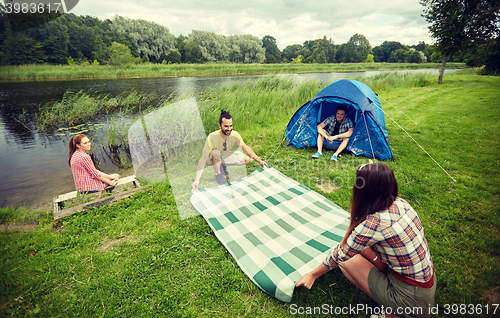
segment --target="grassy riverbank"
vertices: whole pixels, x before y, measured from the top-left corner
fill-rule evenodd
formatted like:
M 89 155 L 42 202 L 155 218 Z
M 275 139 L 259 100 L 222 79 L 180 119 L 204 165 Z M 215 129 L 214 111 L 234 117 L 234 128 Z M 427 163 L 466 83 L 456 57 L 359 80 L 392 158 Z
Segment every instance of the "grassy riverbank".
M 135 112 L 140 111 L 140 106 L 145 104 L 145 109 L 149 103 L 158 97 L 156 93 L 138 93 L 134 91 L 129 92 L 125 92 L 115 97 L 111 97 L 106 94 L 101 94 L 97 92 L 90 93 L 82 91 L 77 92 L 67 91 L 64 95 L 61 101 L 53 101 L 40 106 L 39 111 L 36 115 L 36 129 L 43 131 L 55 126 L 62 125 L 71 125 L 82 122 L 101 112 L 106 113 L 111 111 L 120 110 L 124 113 Z
M 442 66 L 438 63 L 411 64 L 407 63 L 343 63 L 321 64 L 250 64 L 209 63 L 205 64 L 175 64 L 171 65 L 157 64 L 144 64 L 120 66 L 98 65 L 33 65 L 11 66 L 0 66 L 0 81 L 22 81 L 45 80 L 55 80 L 105 78 L 146 77 L 169 77 L 192 76 L 216 76 L 262 74 L 325 72 L 342 72 L 384 70 L 395 70 L 437 68 Z M 465 63 L 448 63 L 446 68 L 465 68 Z
M 37 229 L 29 232 L 0 231 L 0 315 L 24 316 L 34 314 L 46 317 L 69 316 L 274 317 L 292 317 L 291 304 L 301 307 L 365 305 L 375 307 L 375 303 L 357 289 L 336 269 L 318 280 L 311 290 L 296 289 L 292 304 L 283 303 L 260 291 L 242 272 L 214 235 L 202 217 L 180 220 L 170 186 L 165 183 L 156 183 L 148 190 L 114 205 L 89 210 L 67 218 L 54 226 L 49 215 L 0 209 L 0 223 L 38 223 Z M 437 76 L 384 74 L 362 80 L 376 90 L 385 110 L 390 145 L 395 155 L 395 159 L 386 162 L 394 169 L 402 198 L 406 198 L 420 215 L 433 258 L 438 282 L 436 297 L 443 317 L 445 304 L 483 304 L 483 314 L 492 295 L 498 296 L 500 276 L 500 185 L 498 176 L 500 135 L 499 113 L 500 78 L 469 75 L 446 76 L 443 85 L 437 85 Z M 276 150 L 291 114 L 327 84 L 313 81 L 298 83 L 277 77 L 266 77 L 253 83 L 239 84 L 206 91 L 197 98 L 206 131 L 216 130 L 219 109 L 229 109 L 234 117 L 235 128 L 258 154 L 276 168 L 290 177 L 319 192 L 348 210 L 354 172 L 367 158 L 341 155 L 338 163 L 322 160 L 311 161 L 314 149 L 302 150 L 282 146 Z M 449 174 L 450 178 L 390 117 L 403 127 Z M 326 183 L 338 188 L 331 193 L 321 190 Z M 258 167 L 253 162 L 248 168 L 249 172 Z

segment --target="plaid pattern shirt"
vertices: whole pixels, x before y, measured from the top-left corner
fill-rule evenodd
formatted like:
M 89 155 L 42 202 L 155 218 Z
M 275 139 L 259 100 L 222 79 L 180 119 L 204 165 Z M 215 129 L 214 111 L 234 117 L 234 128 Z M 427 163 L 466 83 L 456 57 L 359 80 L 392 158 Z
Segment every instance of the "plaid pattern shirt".
M 336 122 L 336 118 L 334 114 L 323 121 L 323 124 L 325 124 L 325 128 L 328 127 L 328 129 L 324 129 L 332 136 Z M 344 118 L 340 125 L 339 130 L 339 134 L 346 133 L 349 129 L 354 127 L 352 122 L 348 117 L 344 117 Z
M 323 263 L 328 269 L 333 269 L 370 246 L 391 269 L 405 277 L 420 283 L 426 283 L 432 278 L 434 271 L 429 249 L 424 234 L 423 227 L 414 209 L 403 199 L 398 197 L 387 210 L 368 215 L 366 219 L 356 227 L 348 238 L 344 248 L 339 244 L 329 252 L 327 257 Z
M 104 190 L 104 186 L 103 182 L 98 179 L 101 175 L 96 169 L 89 155 L 82 150 L 78 148 L 73 154 L 71 158 L 70 164 L 75 183 L 76 190 L 79 192 L 90 191 L 99 191 Z

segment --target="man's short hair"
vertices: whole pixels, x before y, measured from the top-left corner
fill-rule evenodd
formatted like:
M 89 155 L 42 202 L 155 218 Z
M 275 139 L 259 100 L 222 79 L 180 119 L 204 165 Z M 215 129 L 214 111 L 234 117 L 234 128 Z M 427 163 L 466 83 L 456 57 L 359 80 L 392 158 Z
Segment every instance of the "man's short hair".
M 339 110 L 343 110 L 346 115 L 347 113 L 347 107 L 345 105 L 341 105 L 337 107 L 337 111 Z
M 233 118 L 232 117 L 230 114 L 228 114 L 230 113 L 224 110 L 221 110 L 221 112 L 219 120 L 219 124 L 222 124 L 222 120 L 223 118 L 228 120 Z

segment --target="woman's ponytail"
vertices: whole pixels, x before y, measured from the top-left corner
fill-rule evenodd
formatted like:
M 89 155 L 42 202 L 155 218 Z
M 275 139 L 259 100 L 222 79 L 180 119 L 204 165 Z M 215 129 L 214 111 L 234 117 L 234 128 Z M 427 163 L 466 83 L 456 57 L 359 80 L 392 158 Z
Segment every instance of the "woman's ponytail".
M 78 148 L 77 145 L 79 145 L 82 139 L 87 136 L 83 134 L 79 134 L 79 135 L 74 136 L 69 139 L 69 156 L 68 163 L 71 168 L 71 159 L 73 154 L 77 149 Z

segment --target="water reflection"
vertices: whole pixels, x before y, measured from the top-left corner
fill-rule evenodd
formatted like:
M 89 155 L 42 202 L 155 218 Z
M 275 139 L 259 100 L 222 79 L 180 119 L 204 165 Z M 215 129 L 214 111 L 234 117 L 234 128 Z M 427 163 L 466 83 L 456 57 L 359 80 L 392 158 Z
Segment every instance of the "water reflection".
M 38 110 L 39 106 L 51 101 L 60 101 L 67 90 L 78 91 L 96 91 L 114 96 L 134 90 L 143 93 L 155 92 L 160 96 L 167 94 L 178 96 L 188 93 L 197 93 L 209 87 L 256 79 L 264 75 L 246 76 L 153 78 L 103 79 L 56 81 L 0 83 L 0 160 L 2 164 L 0 171 L 0 206 L 29 206 L 47 204 L 49 209 L 52 198 L 60 194 L 74 190 L 73 178 L 68 163 L 68 145 L 69 135 L 59 136 L 54 133 L 40 133 L 29 126 L 33 124 L 33 116 Z M 369 76 L 382 73 L 376 70 L 367 72 L 316 73 L 285 75 L 300 80 L 316 79 L 325 82 L 331 82 L 337 79 L 358 76 Z M 124 170 L 120 168 L 116 155 L 104 149 L 95 149 L 100 168 L 108 173 L 118 173 L 123 176 L 134 174 L 133 169 Z M 93 134 L 94 138 L 103 139 L 107 123 L 105 119 L 103 131 Z M 104 119 L 94 118 L 86 124 L 97 124 Z M 437 74 L 438 70 L 418 70 L 410 72 L 432 72 Z

